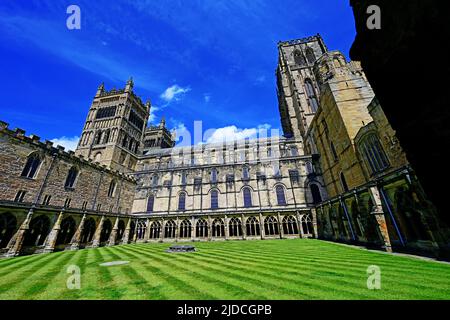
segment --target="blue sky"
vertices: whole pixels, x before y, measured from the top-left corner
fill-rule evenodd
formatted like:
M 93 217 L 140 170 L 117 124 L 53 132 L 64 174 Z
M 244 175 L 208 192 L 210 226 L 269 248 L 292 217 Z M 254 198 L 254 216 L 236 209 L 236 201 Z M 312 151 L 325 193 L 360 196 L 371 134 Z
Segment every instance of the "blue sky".
M 336 0 L 147 0 L 82 1 L 28 0 L 26 1 L 0 1 L 0 95 L 0 119 L 44 138 L 67 144 L 79 136 L 89 107 L 98 85 L 103 81 L 107 89 L 123 87 L 128 77 L 133 76 L 135 83 L 135 91 L 143 100 L 150 99 L 153 106 L 152 121 L 157 123 L 164 114 L 170 128 L 192 129 L 195 120 L 203 120 L 203 130 L 214 128 L 227 134 L 244 135 L 259 127 L 280 128 L 274 71 L 277 63 L 277 42 L 321 33 L 329 49 L 339 49 L 347 56 L 355 35 L 353 16 L 348 1 Z M 81 30 L 68 30 L 66 26 L 67 6 L 77 4 L 81 10 Z

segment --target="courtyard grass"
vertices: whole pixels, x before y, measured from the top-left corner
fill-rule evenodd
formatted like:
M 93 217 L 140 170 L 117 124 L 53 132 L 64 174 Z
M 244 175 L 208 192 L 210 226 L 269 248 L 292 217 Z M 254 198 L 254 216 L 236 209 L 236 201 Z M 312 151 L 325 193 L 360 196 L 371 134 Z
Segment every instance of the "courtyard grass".
M 198 250 L 194 253 L 165 253 L 170 244 L 136 244 L 22 257 L 0 260 L 0 299 L 179 299 L 183 300 L 202 299 L 349 299 L 450 299 L 450 265 L 407 257 L 390 255 L 321 241 L 296 239 L 288 240 L 207 242 L 194 243 Z M 381 268 L 381 290 L 367 290 L 367 267 L 375 265 Z M 81 290 L 69 290 L 65 284 L 69 276 L 66 269 L 71 265 L 78 265 L 81 271 Z M 98 264 L 118 260 L 131 261 L 126 265 L 103 267 Z

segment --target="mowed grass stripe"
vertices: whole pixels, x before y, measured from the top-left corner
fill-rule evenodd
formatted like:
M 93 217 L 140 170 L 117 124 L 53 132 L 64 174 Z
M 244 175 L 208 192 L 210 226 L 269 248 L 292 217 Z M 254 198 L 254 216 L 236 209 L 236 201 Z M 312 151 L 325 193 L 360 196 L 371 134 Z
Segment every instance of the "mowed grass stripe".
M 180 266 L 169 261 L 162 259 L 158 256 L 152 256 L 140 250 L 136 250 L 128 248 L 129 252 L 130 250 L 136 252 L 135 256 L 142 260 L 142 255 L 151 257 L 151 262 L 154 263 L 156 262 L 161 265 L 165 266 L 169 266 L 175 269 L 174 272 L 181 271 L 181 274 L 187 273 L 189 277 L 188 281 L 191 283 L 196 283 L 200 281 L 201 285 L 200 291 L 212 291 L 209 289 L 214 288 L 215 293 L 214 298 L 217 299 L 221 296 L 227 295 L 234 294 L 236 300 L 240 295 L 247 294 L 250 296 L 254 296 L 251 292 L 241 287 L 236 286 L 227 282 L 218 280 L 200 271 L 203 271 L 198 268 L 192 268 L 186 269 L 186 265 Z M 151 267 L 148 261 L 144 263 L 146 268 Z M 171 299 L 180 299 L 177 295 L 169 297 Z M 228 291 L 224 295 L 223 291 Z
M 127 299 L 164 299 L 166 298 L 161 291 L 161 285 L 154 285 L 149 282 L 150 279 L 143 276 L 140 271 L 142 269 L 140 263 L 133 263 L 133 260 L 131 266 L 127 265 L 112 267 L 113 270 L 117 270 L 128 278 L 127 285 L 128 290 L 127 293 Z M 113 258 L 117 261 L 123 258 L 124 252 L 117 247 L 110 247 L 106 249 L 108 250 Z
M 144 265 L 153 272 L 155 272 L 163 278 L 172 288 L 172 292 L 179 294 L 181 294 L 180 298 L 177 297 L 177 299 L 189 299 L 194 296 L 198 296 L 202 299 L 217 299 L 217 297 L 213 295 L 204 292 L 201 286 L 201 283 L 196 282 L 192 282 L 192 278 L 187 274 L 190 271 L 182 267 L 171 266 L 177 268 L 180 273 L 172 273 L 164 271 L 165 267 L 167 268 L 167 265 L 160 263 L 154 264 L 159 260 L 155 259 L 150 262 Z M 128 254 L 134 257 L 134 259 L 142 259 L 139 251 L 136 251 L 128 247 L 127 250 L 123 251 L 124 254 Z M 168 295 L 170 300 L 170 295 Z
M 20 264 L 17 269 L 8 268 L 5 270 L 0 268 L 0 292 L 2 292 L 2 287 L 7 286 L 12 283 L 22 281 L 32 275 L 35 270 L 40 268 L 46 265 L 49 261 L 53 261 L 59 258 L 61 258 L 61 254 L 57 253 L 52 255 L 53 254 L 34 255 L 32 260 L 24 264 L 25 265 Z
M 442 276 L 448 275 L 450 271 L 450 266 L 435 262 L 423 264 L 424 261 L 419 260 L 373 253 L 375 255 L 370 259 L 361 259 L 354 256 L 356 255 L 347 255 L 348 258 L 343 261 L 332 259 L 328 259 L 328 254 L 315 252 L 315 253 L 309 256 L 302 251 L 302 255 L 295 257 L 296 262 L 305 263 L 321 264 L 324 263 L 342 266 L 345 268 L 357 268 L 360 266 L 369 266 L 374 264 L 375 259 L 379 267 L 386 267 L 393 272 L 398 272 L 398 274 L 405 274 L 405 268 L 408 268 L 408 274 L 413 274 L 415 273 L 410 271 L 418 271 L 425 280 L 430 281 L 436 284 L 443 283 L 439 280 L 436 280 L 433 276 L 423 271 L 433 271 L 433 275 L 437 273 L 442 273 Z M 293 258 L 291 253 L 290 259 L 284 258 L 279 258 L 277 255 L 264 253 L 260 254 L 256 253 L 247 253 L 244 255 L 241 251 L 235 250 L 213 249 L 214 252 L 220 252 L 227 253 L 231 251 L 236 255 L 247 257 L 254 257 L 258 259 L 276 259 L 279 261 L 284 261 L 287 263 L 291 263 Z M 384 263 L 387 262 L 379 259 L 395 259 L 393 263 Z M 395 261 L 397 259 L 401 259 L 401 261 Z
M 187 258 L 181 254 L 172 254 L 170 259 L 179 261 L 183 265 L 188 265 L 191 267 L 195 265 L 214 274 L 221 277 L 225 276 L 231 280 L 236 280 L 246 284 L 253 284 L 254 286 L 255 293 L 261 295 L 262 292 L 269 292 L 269 295 L 265 294 L 264 299 L 270 298 L 270 292 L 277 291 L 281 299 L 289 299 L 294 294 L 302 294 L 304 297 L 309 295 L 305 292 L 299 292 L 296 290 L 278 285 L 278 281 L 273 281 L 273 279 L 257 273 L 253 270 L 244 268 L 232 267 L 227 265 L 226 269 L 219 268 L 212 266 L 222 264 L 218 261 L 209 261 L 211 260 L 202 261 L 196 253 L 191 253 Z M 155 255 L 151 255 L 155 258 L 163 258 Z M 171 263 L 168 257 L 165 263 Z M 258 299 L 257 297 L 253 296 L 252 299 Z M 269 291 L 261 290 L 264 288 Z
M 353 264 L 358 264 L 355 266 L 345 263 L 331 263 L 335 271 L 330 271 L 329 265 L 325 265 L 321 262 L 317 261 L 310 261 L 310 259 L 288 260 L 284 259 L 276 259 L 276 255 L 271 258 L 267 258 L 267 255 L 261 254 L 256 261 L 265 261 L 271 266 L 275 266 L 283 268 L 288 273 L 294 274 L 299 273 L 299 269 L 294 269 L 290 266 L 298 264 L 299 266 L 304 262 L 308 262 L 310 272 L 306 273 L 306 269 L 302 269 L 302 275 L 308 276 L 333 275 L 342 274 L 348 276 L 362 277 L 361 285 L 365 286 L 367 277 L 366 274 L 367 267 L 373 264 L 373 260 L 368 263 L 359 263 L 361 262 L 353 258 Z M 392 282 L 405 287 L 408 292 L 411 281 L 414 281 L 416 289 L 429 290 L 432 284 L 432 292 L 436 289 L 449 290 L 449 284 L 436 279 L 427 279 L 427 269 L 421 268 L 422 273 L 412 272 L 409 268 L 407 273 L 404 268 L 398 271 L 382 267 L 383 273 L 389 273 Z M 233 250 L 232 258 L 230 258 L 230 253 L 225 250 L 210 250 L 220 259 L 225 259 L 236 262 L 245 261 L 254 262 L 255 259 L 250 258 L 246 255 Z M 398 294 L 398 288 L 394 291 Z M 421 295 L 425 294 L 422 291 Z

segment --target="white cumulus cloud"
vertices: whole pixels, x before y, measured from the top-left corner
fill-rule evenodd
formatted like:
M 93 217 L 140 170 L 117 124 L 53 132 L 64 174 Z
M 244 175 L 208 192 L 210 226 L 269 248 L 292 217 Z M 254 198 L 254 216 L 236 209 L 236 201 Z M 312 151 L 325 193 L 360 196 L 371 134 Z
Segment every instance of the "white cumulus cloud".
M 263 137 L 267 137 L 277 135 L 277 132 L 274 132 L 274 130 L 270 130 L 272 126 L 268 124 L 264 124 L 254 128 L 247 128 L 243 129 L 233 125 L 221 128 L 216 129 L 209 134 L 206 138 L 206 143 L 219 143 L 235 141 L 247 139 L 254 139 Z
M 160 95 L 160 98 L 169 103 L 172 101 L 179 101 L 183 95 L 192 90 L 188 87 L 184 87 L 184 88 L 176 84 L 169 87 Z
M 77 136 L 71 137 L 61 136 L 63 137 L 52 139 L 53 140 L 49 140 L 54 143 L 55 146 L 58 145 L 65 147 L 66 151 L 67 150 L 75 151 L 79 141 L 79 137 Z

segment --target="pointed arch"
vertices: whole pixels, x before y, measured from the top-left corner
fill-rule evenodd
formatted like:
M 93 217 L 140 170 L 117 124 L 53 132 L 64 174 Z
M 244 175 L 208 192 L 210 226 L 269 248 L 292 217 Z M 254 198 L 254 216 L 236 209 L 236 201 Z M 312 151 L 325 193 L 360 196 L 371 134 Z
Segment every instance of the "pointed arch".
M 202 218 L 198 220 L 196 224 L 196 232 L 195 236 L 198 238 L 204 238 L 208 237 L 208 222 L 204 219 Z
M 27 161 L 22 171 L 21 176 L 27 178 L 34 179 L 37 174 L 37 172 L 41 165 L 42 159 L 38 152 L 33 152 L 27 157 Z
M 241 237 L 242 235 L 242 223 L 240 219 L 236 217 L 234 217 L 230 219 L 229 224 L 229 236 L 232 237 Z
M 252 217 L 247 218 L 246 223 L 246 235 L 249 236 L 260 236 L 260 226 L 259 219 L 254 216 L 250 216 Z

